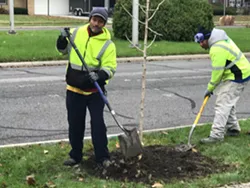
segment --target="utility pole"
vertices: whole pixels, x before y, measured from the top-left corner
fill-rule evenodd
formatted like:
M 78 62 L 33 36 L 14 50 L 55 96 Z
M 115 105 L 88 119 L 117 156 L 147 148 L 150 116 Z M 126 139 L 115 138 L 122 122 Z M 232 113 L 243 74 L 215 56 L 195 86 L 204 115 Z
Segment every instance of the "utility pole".
M 8 33 L 11 34 L 16 34 L 15 30 L 14 29 L 14 0 L 9 0 L 9 10 L 10 24 L 10 29 Z
M 139 32 L 139 0 L 133 0 L 133 15 L 132 30 L 132 40 L 133 46 L 139 46 L 138 42 Z
M 224 0 L 224 9 L 223 14 L 225 17 L 226 9 L 226 0 Z
M 47 11 L 47 15 L 50 16 L 50 0 L 47 0 L 48 7 Z
M 104 4 L 106 5 L 104 5 L 107 11 L 108 11 L 110 7 L 109 0 L 105 0 Z

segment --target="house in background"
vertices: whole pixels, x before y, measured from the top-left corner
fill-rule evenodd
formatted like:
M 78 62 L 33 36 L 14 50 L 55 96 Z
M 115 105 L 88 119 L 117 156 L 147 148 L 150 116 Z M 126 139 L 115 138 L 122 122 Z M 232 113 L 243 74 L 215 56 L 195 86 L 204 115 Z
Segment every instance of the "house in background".
M 71 13 L 75 13 L 73 11 L 73 5 L 77 5 L 78 7 L 77 3 L 79 4 L 82 9 L 86 10 L 85 13 L 90 12 L 94 6 L 108 6 L 108 8 L 113 7 L 115 3 L 115 0 L 14 0 L 14 7 L 17 8 L 24 8 L 28 10 L 28 14 L 31 15 L 67 15 Z M 8 10 L 8 8 L 9 0 L 0 0 L 0 7 L 2 7 Z M 78 2 L 82 2 L 82 5 L 78 3 Z
M 27 0 L 14 0 L 14 7 L 21 8 L 27 8 Z M 0 7 L 1 7 L 7 10 L 9 9 L 8 4 L 9 4 L 9 0 L 0 0 Z
M 27 0 L 27 4 L 28 14 L 31 15 L 68 15 L 69 13 L 69 0 Z M 16 0 L 14 1 L 19 1 L 17 0 Z
M 91 10 L 96 7 L 105 7 L 108 11 L 110 14 L 113 11 L 114 7 L 116 1 L 114 0 L 69 0 L 70 6 L 70 12 L 72 12 L 75 16 L 79 16 L 90 13 Z
M 225 1 L 226 8 L 227 7 L 238 7 L 236 8 L 244 7 L 248 7 L 250 3 L 250 1 L 247 0 L 208 0 L 210 4 L 211 3 L 222 3 L 220 4 L 224 5 L 224 1 Z
M 14 0 L 14 7 L 17 8 L 23 8 L 27 9 L 29 15 L 65 15 L 69 14 L 69 0 Z M 9 0 L 0 0 L 0 5 L 4 8 L 8 10 L 9 9 L 8 4 L 9 4 Z

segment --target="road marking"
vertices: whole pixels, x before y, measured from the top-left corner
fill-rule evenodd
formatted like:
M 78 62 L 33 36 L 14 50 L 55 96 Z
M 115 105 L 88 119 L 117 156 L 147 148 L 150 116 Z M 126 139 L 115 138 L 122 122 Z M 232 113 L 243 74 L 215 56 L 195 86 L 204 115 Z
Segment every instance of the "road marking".
M 30 81 L 37 82 L 53 81 L 63 81 L 65 80 L 65 76 L 42 76 L 40 77 L 30 77 L 18 78 L 14 78 L 0 79 L 0 83 L 12 83 L 27 82 L 32 82 Z
M 65 81 L 65 77 L 64 75 L 62 76 L 46 76 L 32 77 L 14 78 L 8 78 L 0 79 L 0 83 L 6 83 L 33 82 L 46 82 L 61 81 Z M 189 76 L 182 77 L 178 76 L 165 78 L 147 78 L 148 81 L 160 81 L 164 80 L 183 79 L 194 79 L 207 78 L 211 76 L 201 75 L 203 76 L 195 76 L 191 75 Z M 160 75 L 165 74 L 163 75 L 168 75 L 171 73 L 186 73 L 197 72 L 197 70 L 184 70 L 179 71 L 178 70 L 174 71 L 151 71 L 147 72 L 147 75 Z M 136 76 L 141 75 L 141 72 L 133 72 L 131 73 L 118 73 L 114 76 L 117 77 Z M 124 79 L 125 82 L 129 82 L 133 80 L 130 79 Z
M 161 96 L 168 97 L 172 97 L 177 96 L 171 93 L 166 93 Z
M 189 70 L 185 70 L 181 69 L 183 70 L 173 69 L 175 70 L 171 70 L 157 71 L 148 71 L 147 70 L 146 75 L 152 75 L 169 74 L 186 73 L 197 73 L 197 72 L 201 73 L 205 73 L 205 72 L 209 73 L 212 72 L 208 69 L 203 69 Z M 122 73 L 116 72 L 115 77 L 133 76 L 135 76 L 142 75 L 142 71 L 137 71 L 139 72 L 120 72 Z

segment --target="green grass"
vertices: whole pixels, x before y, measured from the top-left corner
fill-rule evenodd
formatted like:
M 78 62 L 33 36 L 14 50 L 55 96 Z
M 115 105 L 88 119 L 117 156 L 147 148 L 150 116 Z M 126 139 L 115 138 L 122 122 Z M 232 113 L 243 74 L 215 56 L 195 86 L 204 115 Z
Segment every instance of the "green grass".
M 6 32 L 0 32 L 1 41 L 0 50 L 1 51 L 0 62 L 27 61 L 56 60 L 68 59 L 66 56 L 62 56 L 56 51 L 55 46 L 56 40 L 61 31 L 57 30 L 41 31 L 18 31 L 16 35 L 11 35 Z M 148 50 L 148 56 L 163 55 L 192 54 L 203 53 L 209 53 L 202 49 L 197 43 L 193 42 L 178 42 L 160 41 L 156 41 Z M 250 52 L 250 37 L 250 28 L 233 28 L 229 29 L 225 29 L 229 36 L 230 36 L 243 52 Z M 121 40 L 113 38 L 114 43 L 116 44 L 117 50 L 117 56 L 120 57 L 143 56 L 141 55 L 143 54 L 135 49 L 128 47 L 130 46 L 129 42 L 125 40 Z M 142 44 L 142 41 L 139 42 Z
M 87 22 L 88 20 L 77 19 L 71 18 L 62 17 L 50 16 L 39 16 L 33 15 L 35 16 L 23 15 L 14 15 L 14 22 L 16 26 L 47 26 L 66 25 L 79 25 Z M 0 26 L 9 26 L 9 15 L 0 15 Z
M 0 185 L 15 188 L 22 188 L 29 187 L 26 182 L 26 176 L 33 174 L 35 177 L 36 183 L 36 187 L 43 187 L 46 183 L 51 182 L 58 187 L 62 188 L 93 187 L 121 187 L 121 186 L 129 188 L 139 187 L 149 187 L 145 185 L 128 182 L 120 182 L 113 180 L 105 180 L 89 175 L 84 169 L 81 171 L 77 171 L 73 168 L 69 168 L 62 165 L 63 160 L 67 158 L 67 154 L 70 149 L 68 143 L 57 143 L 59 144 L 36 145 L 23 147 L 9 148 L 2 148 L 0 154 Z M 200 126 L 196 127 L 191 142 L 197 144 L 196 149 L 206 156 L 220 161 L 225 164 L 230 164 L 234 166 L 234 170 L 208 176 L 203 178 L 191 179 L 185 182 L 181 181 L 174 181 L 171 183 L 163 185 L 167 188 L 178 188 L 182 187 L 193 188 L 206 188 L 233 183 L 246 182 L 250 181 L 250 136 L 245 134 L 249 130 L 250 120 L 248 120 L 239 122 L 243 131 L 239 137 L 225 137 L 224 142 L 211 145 L 202 145 L 198 144 L 199 139 L 208 136 L 210 129 L 210 125 Z M 190 128 L 186 128 L 168 131 L 168 135 L 164 132 L 148 133 L 144 135 L 144 145 L 157 145 L 159 144 L 171 146 L 178 144 L 182 142 L 186 143 Z M 115 143 L 117 142 L 117 138 L 111 138 L 109 142 L 109 147 L 111 151 L 115 149 Z M 85 150 L 89 150 L 93 147 L 88 140 L 85 145 Z M 47 155 L 43 152 L 47 150 Z

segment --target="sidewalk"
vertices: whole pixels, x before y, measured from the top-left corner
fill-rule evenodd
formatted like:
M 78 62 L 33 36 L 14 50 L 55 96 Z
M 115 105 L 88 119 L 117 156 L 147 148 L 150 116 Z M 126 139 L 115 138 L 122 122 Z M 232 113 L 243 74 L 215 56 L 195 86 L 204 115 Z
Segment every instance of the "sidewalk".
M 0 68 L 5 68 L 24 67 L 30 67 L 49 66 L 54 66 L 67 65 L 65 64 L 69 61 L 67 60 L 55 60 L 53 61 L 38 61 L 14 62 L 10 62 L 0 63 Z M 178 55 L 158 56 L 148 56 L 147 59 L 149 61 L 158 61 L 177 60 L 183 60 L 202 59 L 209 59 L 209 55 L 207 54 L 194 54 L 192 55 Z M 139 62 L 143 62 L 143 57 L 124 57 L 120 58 L 117 58 L 117 62 L 120 63 L 126 63 Z M 250 58 L 250 52 L 245 52 L 247 53 L 244 53 L 247 58 Z

